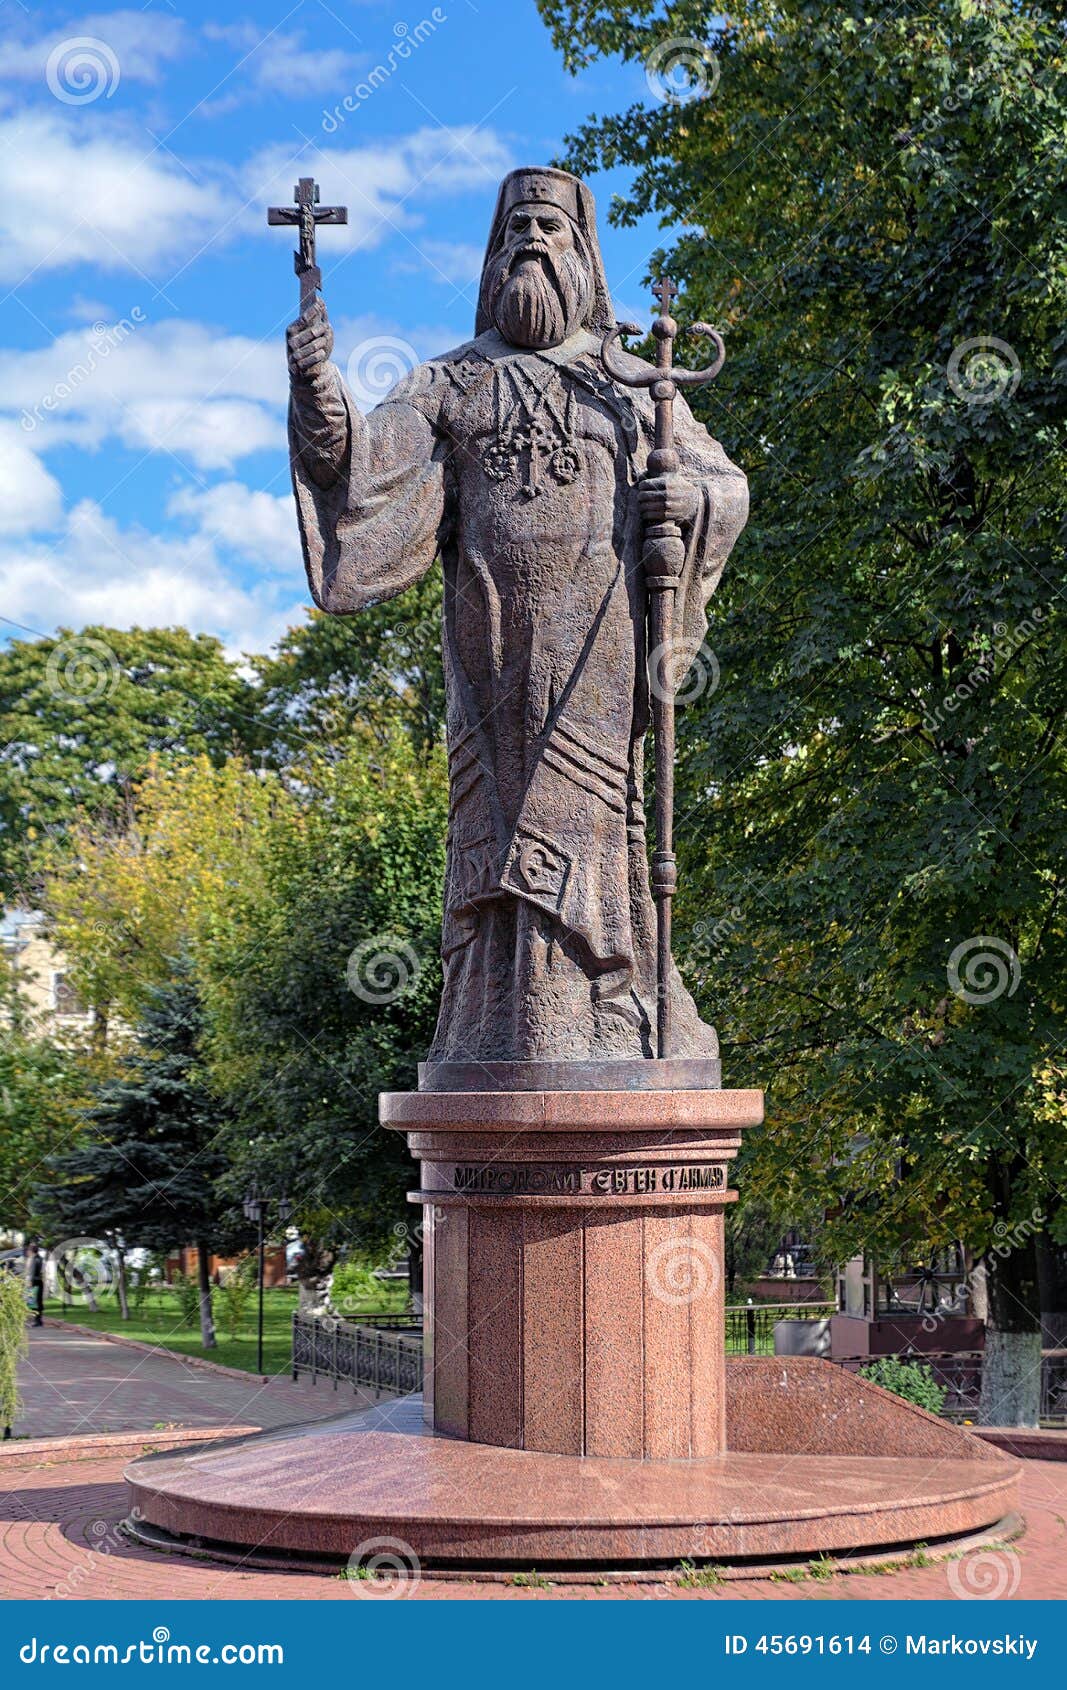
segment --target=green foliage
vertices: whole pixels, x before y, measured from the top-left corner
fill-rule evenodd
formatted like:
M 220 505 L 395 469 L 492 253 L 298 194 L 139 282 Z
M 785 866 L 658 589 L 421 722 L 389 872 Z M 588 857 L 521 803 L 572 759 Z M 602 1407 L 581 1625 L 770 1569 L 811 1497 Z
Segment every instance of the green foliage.
M 572 168 L 630 167 L 633 187 L 609 214 L 623 224 L 651 211 L 681 234 L 664 260 L 684 288 L 679 319 L 717 322 L 728 338 L 726 370 L 695 407 L 750 475 L 753 515 L 722 580 L 709 630 L 722 681 L 680 715 L 678 959 L 721 1032 L 730 1084 L 771 1084 L 767 1119 L 749 1175 L 755 1195 L 803 1214 L 815 1188 L 829 1211 L 827 1246 L 839 1257 L 922 1239 L 937 1247 L 962 1237 L 977 1254 L 1032 1211 L 1061 1236 L 1067 1160 L 1062 1048 L 1067 783 L 1061 731 L 1067 699 L 1063 606 L 1067 240 L 1060 168 L 1067 113 L 1061 10 L 1009 0 L 745 5 L 725 19 L 713 4 L 540 0 L 570 67 L 613 53 L 640 63 L 673 36 L 708 40 L 722 72 L 716 91 L 684 102 L 650 100 L 586 126 L 569 143 Z M 990 1272 L 993 1320 L 1026 1325 L 1036 1318 L 1031 1237 L 1013 1232 L 1019 1245 Z
M 678 1585 L 683 1588 L 700 1589 L 716 1589 L 725 1582 L 725 1568 L 710 1564 L 698 1564 L 688 1560 L 682 1560 L 679 1565 Z
M 59 1145 L 70 1147 L 77 1143 L 84 1128 L 84 1112 L 90 1075 L 79 1054 L 48 1039 L 8 1026 L 0 1043 L 0 1190 L 3 1194 L 3 1221 L 8 1228 L 26 1231 L 32 1227 L 34 1187 L 40 1180 L 43 1161 Z M 0 1019 L 4 1014 L 4 1005 L 0 1002 Z
M 361 1312 L 372 1312 L 381 1305 L 382 1289 L 381 1282 L 374 1277 L 373 1265 L 370 1261 L 350 1259 L 338 1264 L 333 1270 L 330 1293 L 330 1304 L 337 1313 L 343 1316 L 351 1317 Z
M 263 1189 L 289 1193 L 312 1266 L 328 1267 L 341 1247 L 381 1254 L 397 1222 L 409 1219 L 404 1194 L 414 1176 L 402 1136 L 377 1126 L 378 1093 L 416 1085 L 416 1066 L 431 1042 L 440 990 L 440 908 L 447 810 L 444 758 L 437 750 L 426 763 L 404 738 L 379 748 L 356 739 L 338 760 L 310 762 L 301 770 L 304 806 L 299 816 L 283 814 L 264 836 L 260 884 L 255 899 L 230 912 L 230 926 L 204 954 L 204 987 L 213 1078 L 229 1099 L 235 1124 L 223 1135 L 231 1166 L 226 1187 L 235 1198 L 255 1180 Z
M 46 1180 L 35 1194 L 34 1208 L 47 1230 L 57 1236 L 107 1237 L 122 1232 L 127 1243 L 161 1251 L 206 1240 L 219 1247 L 229 1239 L 247 1235 L 247 1223 L 239 1225 L 232 1206 L 215 1188 L 226 1166 L 219 1136 L 226 1119 L 226 1108 L 210 1088 L 201 1067 L 202 1016 L 198 992 L 187 962 L 176 962 L 170 984 L 155 988 L 136 1032 L 136 1045 L 117 1074 L 98 1085 L 87 1115 L 87 1134 L 76 1148 L 53 1155 L 45 1165 Z
M 257 660 L 264 731 L 272 738 L 271 755 L 279 767 L 287 767 L 327 747 L 338 757 L 353 737 L 365 737 L 369 730 L 382 746 L 402 733 L 420 754 L 426 755 L 443 737 L 445 704 L 441 643 L 441 583 L 437 570 L 397 598 L 346 619 L 313 611 L 307 621 L 289 630 L 271 656 Z
M 138 1266 L 128 1270 L 130 1300 L 134 1311 L 139 1315 L 143 1312 L 147 1298 L 153 1284 L 153 1273 L 162 1267 L 161 1259 L 155 1255 L 149 1255 L 145 1261 Z
M 26 1326 L 27 1309 L 24 1283 L 20 1276 L 0 1270 L 0 1430 L 12 1426 L 20 1408 L 20 1399 L 17 1384 L 17 1370 L 19 1361 L 28 1351 L 28 1338 Z
M 905 1361 L 898 1357 L 884 1357 L 860 1369 L 860 1377 L 865 1378 L 909 1402 L 934 1414 L 940 1414 L 947 1390 L 936 1382 L 929 1367 L 917 1362 Z
M 253 1255 L 245 1257 L 214 1291 L 214 1301 L 227 1337 L 232 1340 L 236 1339 L 239 1330 L 244 1322 L 257 1288 L 257 1258 Z
M 177 1301 L 179 1318 L 183 1326 L 190 1328 L 199 1326 L 201 1313 L 199 1283 L 196 1275 L 176 1271 L 170 1282 Z M 216 1294 L 213 1289 L 213 1299 Z
M 252 688 L 225 655 L 219 640 L 180 629 L 121 630 L 93 625 L 76 634 L 64 629 L 54 638 L 13 642 L 0 650 L 0 898 L 9 899 L 18 887 L 31 887 L 38 874 L 36 852 L 44 838 L 62 839 L 80 806 L 118 818 L 124 810 L 127 787 L 142 774 L 152 756 L 177 762 L 201 753 L 218 762 L 236 747 L 258 745 L 260 733 Z

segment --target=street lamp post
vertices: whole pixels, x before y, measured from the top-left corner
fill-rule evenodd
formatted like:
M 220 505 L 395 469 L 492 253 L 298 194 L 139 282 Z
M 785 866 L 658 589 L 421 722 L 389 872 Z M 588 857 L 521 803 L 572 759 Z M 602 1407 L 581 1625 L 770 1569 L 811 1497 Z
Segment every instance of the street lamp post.
M 265 1217 L 268 1198 L 254 1185 L 244 1199 L 245 1217 L 257 1224 L 258 1296 L 257 1348 L 257 1373 L 263 1375 L 265 1250 Z M 283 1226 L 287 1225 L 293 1213 L 292 1204 L 284 1194 L 277 1202 L 278 1219 Z

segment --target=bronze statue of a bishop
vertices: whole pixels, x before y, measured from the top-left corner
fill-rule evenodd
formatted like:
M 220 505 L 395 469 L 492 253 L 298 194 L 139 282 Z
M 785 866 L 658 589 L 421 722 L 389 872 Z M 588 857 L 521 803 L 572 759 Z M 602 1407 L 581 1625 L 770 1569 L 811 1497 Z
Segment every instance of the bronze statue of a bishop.
M 656 1053 L 656 933 L 646 848 L 642 758 L 650 711 L 642 531 L 665 520 L 680 523 L 685 553 L 675 598 L 675 641 L 691 654 L 704 639 L 706 606 L 747 515 L 747 480 L 678 397 L 673 410 L 678 473 L 646 474 L 653 437 L 653 397 L 608 376 L 601 344 L 614 323 L 588 187 L 560 169 L 516 169 L 502 182 L 489 234 L 473 340 L 417 367 L 367 416 L 358 410 L 330 356 L 334 341 L 320 298 L 288 330 L 292 466 L 307 573 L 315 603 L 326 612 L 349 616 L 402 592 L 442 562 L 450 808 L 443 932 L 444 988 L 431 1062 L 467 1064 L 652 1059 Z M 716 1040 L 673 966 L 668 984 L 675 1055 L 714 1059 Z

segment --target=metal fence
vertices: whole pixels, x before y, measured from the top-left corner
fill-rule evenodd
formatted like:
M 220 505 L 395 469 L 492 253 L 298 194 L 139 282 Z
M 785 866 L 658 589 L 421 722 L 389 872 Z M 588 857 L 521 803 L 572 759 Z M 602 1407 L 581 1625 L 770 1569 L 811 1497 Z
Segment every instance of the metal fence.
M 351 1384 L 401 1396 L 421 1390 L 423 1379 L 421 1324 L 418 1315 L 374 1314 L 360 1317 L 357 1324 L 331 1314 L 294 1313 L 292 1333 L 292 1377 L 303 1375 Z M 726 1308 L 726 1354 L 773 1354 L 773 1326 L 781 1319 L 820 1320 L 835 1312 L 832 1304 L 733 1305 Z M 935 1352 L 902 1356 L 929 1367 L 936 1381 L 947 1389 L 942 1414 L 955 1419 L 977 1419 L 981 1394 L 982 1352 Z M 1067 1425 L 1067 1349 L 1042 1353 L 1040 1420 L 1045 1425 Z M 839 1364 L 854 1372 L 880 1358 L 872 1357 Z
M 402 1395 L 422 1388 L 422 1352 L 421 1323 L 418 1315 L 362 1314 L 353 1322 L 331 1313 L 294 1313 L 292 1331 L 292 1375 L 295 1381 L 301 1374 L 331 1380 L 336 1387 L 340 1381 Z M 802 1303 L 728 1306 L 726 1310 L 726 1354 L 773 1354 L 773 1325 L 780 1319 L 818 1320 L 833 1312 L 833 1304 Z
M 422 1389 L 422 1341 L 416 1316 L 368 1316 L 357 1324 L 336 1316 L 294 1312 L 292 1334 L 292 1379 L 306 1373 L 315 1382 L 320 1376 L 337 1384 L 341 1381 L 402 1396 Z
M 781 1320 L 817 1321 L 826 1319 L 836 1312 L 836 1305 L 832 1303 L 803 1302 L 799 1303 L 728 1305 L 725 1310 L 725 1349 L 727 1354 L 774 1354 L 774 1325 Z

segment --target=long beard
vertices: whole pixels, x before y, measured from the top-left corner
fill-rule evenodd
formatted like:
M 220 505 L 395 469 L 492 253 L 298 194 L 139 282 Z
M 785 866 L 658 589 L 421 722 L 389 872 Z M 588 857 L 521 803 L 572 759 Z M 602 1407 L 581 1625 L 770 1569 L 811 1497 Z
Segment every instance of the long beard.
M 521 251 L 514 260 L 508 253 L 502 255 L 488 281 L 487 301 L 491 318 L 502 337 L 511 344 L 533 349 L 546 349 L 560 344 L 580 327 L 588 307 L 591 291 L 589 274 L 578 252 L 569 249 L 557 258 L 543 252 L 534 256 Z

